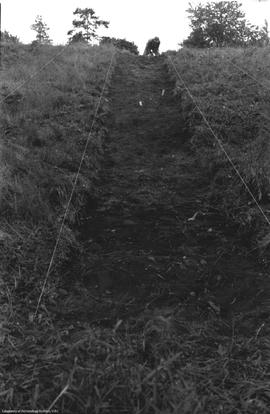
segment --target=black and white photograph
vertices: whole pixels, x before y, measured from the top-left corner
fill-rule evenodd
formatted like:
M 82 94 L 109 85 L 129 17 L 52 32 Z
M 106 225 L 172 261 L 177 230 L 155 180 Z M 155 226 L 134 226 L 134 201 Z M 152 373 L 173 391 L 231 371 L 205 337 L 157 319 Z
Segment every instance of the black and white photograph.
M 34 413 L 61 414 L 270 414 L 270 0 L 45 0 L 0 0 L 0 414 Z

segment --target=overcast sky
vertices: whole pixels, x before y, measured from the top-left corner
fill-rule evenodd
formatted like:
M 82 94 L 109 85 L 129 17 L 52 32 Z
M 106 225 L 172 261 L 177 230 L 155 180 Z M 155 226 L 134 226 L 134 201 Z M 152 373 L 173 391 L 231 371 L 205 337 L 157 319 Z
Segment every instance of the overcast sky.
M 161 51 L 178 48 L 178 44 L 189 34 L 189 22 L 186 11 L 190 2 L 194 5 L 200 2 L 195 0 L 82 0 L 0 0 L 2 7 L 2 30 L 7 30 L 12 34 L 17 35 L 21 41 L 28 43 L 35 39 L 35 33 L 29 28 L 39 13 L 50 28 L 49 33 L 55 44 L 67 42 L 67 31 L 72 28 L 73 12 L 77 7 L 83 8 L 88 7 L 93 8 L 99 17 L 110 22 L 110 28 L 99 32 L 101 35 L 122 38 L 135 42 L 142 51 L 147 40 L 152 37 L 159 36 L 161 40 Z M 270 0 L 242 0 L 243 8 L 249 21 L 255 24 L 263 25 L 265 18 L 270 22 Z M 207 3 L 202 0 L 201 3 Z

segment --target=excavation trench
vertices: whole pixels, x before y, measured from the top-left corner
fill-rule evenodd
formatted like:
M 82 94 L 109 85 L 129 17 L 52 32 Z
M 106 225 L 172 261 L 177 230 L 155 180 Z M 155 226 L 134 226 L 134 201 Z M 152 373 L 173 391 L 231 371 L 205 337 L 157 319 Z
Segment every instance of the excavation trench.
M 167 306 L 173 303 L 192 303 L 209 312 L 209 303 L 214 305 L 212 310 L 225 317 L 232 312 L 251 305 L 250 281 L 256 288 L 258 268 L 237 252 L 227 256 L 234 235 L 218 212 L 210 211 L 206 208 L 210 182 L 200 170 L 188 147 L 181 111 L 181 102 L 174 94 L 174 82 L 168 72 L 164 57 L 150 58 L 119 54 L 109 95 L 111 112 L 107 120 L 108 136 L 104 146 L 104 158 L 95 199 L 89 200 L 85 217 L 80 228 L 84 249 L 80 264 L 72 268 L 71 275 L 73 300 L 66 309 L 61 309 L 63 314 L 111 324 L 120 317 L 124 317 L 150 306 Z
M 98 279 L 102 286 L 102 275 L 107 274 L 106 281 L 111 289 L 128 288 L 132 289 L 155 281 L 154 268 L 159 267 L 156 272 L 164 273 L 165 257 L 169 263 L 171 257 L 180 247 L 184 240 L 180 216 L 184 213 L 183 208 L 179 212 L 179 204 L 184 204 L 175 190 L 175 186 L 179 185 L 179 150 L 183 144 L 180 102 L 173 95 L 174 82 L 169 78 L 163 58 L 155 59 L 137 58 L 123 55 L 119 58 L 112 82 L 110 94 L 111 113 L 108 119 L 109 134 L 105 147 L 105 159 L 101 175 L 97 201 L 98 205 L 93 208 L 85 222 L 83 231 L 85 240 L 89 245 L 89 254 L 97 249 L 101 252 L 97 254 L 100 268 Z M 188 191 L 191 182 L 181 182 L 182 191 Z M 181 167 L 187 169 L 187 158 Z M 88 272 L 89 281 L 91 284 L 91 272 Z M 161 257 L 163 266 L 157 264 Z

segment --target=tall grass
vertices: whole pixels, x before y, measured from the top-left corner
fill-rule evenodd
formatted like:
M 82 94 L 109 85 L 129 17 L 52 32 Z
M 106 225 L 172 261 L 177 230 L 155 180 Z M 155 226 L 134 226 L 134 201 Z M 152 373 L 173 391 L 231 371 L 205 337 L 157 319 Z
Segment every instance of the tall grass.
M 212 181 L 212 188 L 211 201 L 219 208 L 222 213 L 231 218 L 239 224 L 244 232 L 251 228 L 257 228 L 260 221 L 264 226 L 260 226 L 262 232 L 268 231 L 265 221 L 236 174 L 197 108 L 196 104 L 201 109 L 212 128 L 258 201 L 265 204 L 270 202 L 270 142 L 269 138 L 270 126 L 270 113 L 269 109 L 270 99 L 270 48 L 232 49 L 193 50 L 187 49 L 181 49 L 173 59 L 176 66 L 183 80 L 179 79 L 170 65 L 170 70 L 176 80 L 176 87 L 175 91 L 181 99 L 186 130 L 190 138 L 190 143 L 204 171 L 208 173 Z M 195 104 L 191 99 L 184 85 L 183 81 L 194 98 Z
M 0 111 L 1 185 L 0 192 L 1 225 L 7 236 L 5 240 L 6 244 L 1 256 L 2 263 L 6 270 L 12 268 L 18 278 L 18 269 L 30 279 L 46 268 L 68 201 L 85 144 L 87 140 L 99 96 L 102 89 L 113 51 L 111 47 L 85 46 L 54 47 L 50 46 L 35 47 L 22 45 L 6 45 L 0 83 Z M 86 199 L 95 193 L 94 181 L 98 175 L 99 165 L 102 154 L 102 142 L 106 132 L 103 123 L 103 118 L 108 109 L 108 102 L 104 96 L 91 138 L 65 224 L 56 264 L 61 265 L 78 246 L 73 228 Z

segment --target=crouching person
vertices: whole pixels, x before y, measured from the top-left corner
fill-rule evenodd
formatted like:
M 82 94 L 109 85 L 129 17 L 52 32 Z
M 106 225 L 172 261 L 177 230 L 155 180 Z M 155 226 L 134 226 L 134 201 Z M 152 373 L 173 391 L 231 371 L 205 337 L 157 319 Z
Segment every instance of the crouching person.
M 145 48 L 144 55 L 147 56 L 151 55 L 154 56 L 158 56 L 159 54 L 160 39 L 157 37 L 154 38 L 149 40 L 148 41 Z

